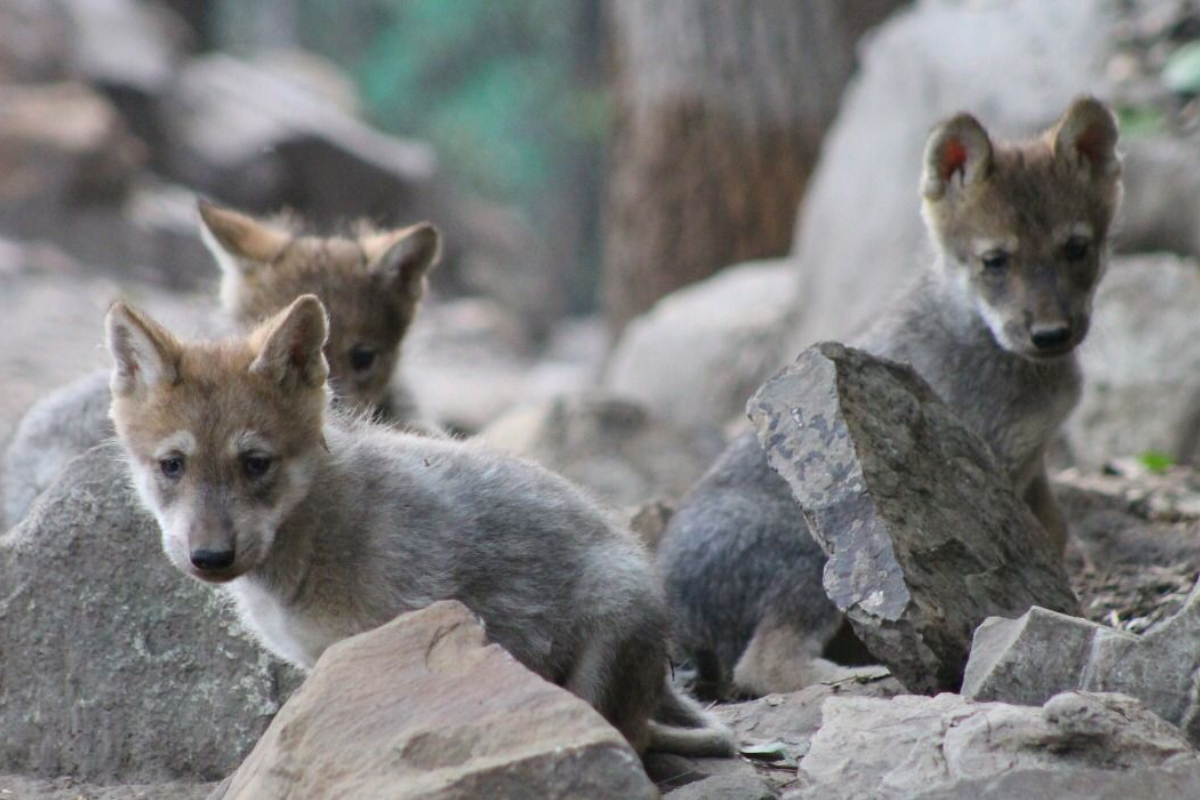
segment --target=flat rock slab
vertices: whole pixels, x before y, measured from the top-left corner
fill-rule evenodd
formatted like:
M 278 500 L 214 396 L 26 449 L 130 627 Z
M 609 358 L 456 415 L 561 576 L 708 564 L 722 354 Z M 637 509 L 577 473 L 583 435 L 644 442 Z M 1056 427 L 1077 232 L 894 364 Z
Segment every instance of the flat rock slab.
M 169 780 L 217 780 L 232 770 L 249 751 L 298 679 L 297 673 L 269 656 L 242 631 L 220 594 L 177 573 L 162 553 L 158 526 L 136 500 L 116 445 L 103 445 L 70 463 L 62 476 L 35 505 L 24 522 L 0 537 L 0 770 L 41 777 L 75 776 L 96 783 L 151 783 Z
M 534 675 L 497 645 L 488 645 L 482 626 L 465 607 L 454 601 L 443 601 L 336 644 L 323 655 L 301 689 L 290 700 L 218 798 L 227 800 L 370 798 L 377 800 L 472 798 L 634 800 L 659 796 L 627 742 L 588 703 Z
M 820 726 L 822 705 L 830 697 L 858 697 L 887 698 L 903 693 L 903 687 L 889 675 L 875 677 L 856 677 L 829 683 L 815 684 L 797 692 L 769 695 L 749 701 L 719 705 L 712 709 L 716 716 L 732 729 L 748 754 L 738 759 L 688 758 L 674 754 L 650 753 L 645 760 L 646 768 L 665 796 L 670 798 L 707 797 L 709 791 L 716 797 L 737 797 L 737 791 L 755 799 L 764 787 L 779 792 L 795 784 L 798 761 L 809 751 L 810 741 Z
M 948 693 L 935 697 L 903 696 L 888 700 L 861 698 L 832 698 L 824 704 L 822 725 L 800 767 L 800 788 L 784 796 L 792 800 L 913 800 L 917 798 L 1054 798 L 1058 800 L 1091 800 L 1102 795 L 1095 790 L 1111 782 L 1127 789 L 1123 799 L 1200 797 L 1200 757 L 1176 728 L 1153 714 L 1137 701 L 1124 695 L 1075 692 L 1057 695 L 1040 707 L 977 702 Z
M 1016 616 L 1036 605 L 1076 614 L 1079 610 L 1060 560 L 1025 503 L 1017 497 L 988 447 L 936 397 L 931 388 L 910 368 L 834 343 L 816 344 L 758 391 L 747 407 L 771 466 L 788 482 L 815 537 L 829 556 L 824 575 L 825 591 L 850 620 L 858 637 L 911 692 L 959 688 L 975 628 L 989 616 Z
M 1034 607 L 1017 619 L 990 618 L 978 629 L 963 685 L 963 693 L 979 699 L 1037 705 L 1056 693 L 1076 689 L 1122 693 L 1138 698 L 1153 712 L 1180 727 L 1193 743 L 1200 744 L 1200 621 L 1200 587 L 1196 587 L 1178 613 L 1140 636 L 1091 622 Z

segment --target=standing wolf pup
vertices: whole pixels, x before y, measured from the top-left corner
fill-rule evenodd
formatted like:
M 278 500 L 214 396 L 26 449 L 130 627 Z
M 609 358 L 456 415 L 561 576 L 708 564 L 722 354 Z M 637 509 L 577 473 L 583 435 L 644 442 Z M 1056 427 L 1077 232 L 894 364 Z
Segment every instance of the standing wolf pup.
M 1050 490 L 1044 464 L 1045 446 L 1077 402 L 1081 379 L 1074 349 L 1087 334 L 1094 291 L 1106 264 L 1106 240 L 1121 194 L 1116 122 L 1110 111 L 1095 99 L 1081 97 L 1040 139 L 995 144 L 975 117 L 962 113 L 938 125 L 927 141 L 921 187 L 924 219 L 937 255 L 931 267 L 856 343 L 873 354 L 912 364 L 949 406 L 987 441 L 1056 547 L 1065 547 L 1066 527 Z M 686 498 L 665 532 L 657 557 L 676 620 L 676 645 L 695 663 L 702 688 L 723 695 L 733 687 L 750 694 L 791 691 L 828 676 L 832 666 L 818 657 L 841 618 L 820 587 L 825 556 L 813 540 L 786 483 L 770 469 L 753 431 L 738 438 Z
M 261 222 L 243 214 L 200 202 L 201 234 L 221 269 L 220 298 L 225 319 L 243 331 L 283 308 L 301 294 L 316 293 L 333 314 L 327 354 L 337 397 L 356 407 L 374 409 L 381 419 L 404 425 L 423 425 L 416 403 L 405 386 L 393 377 L 404 337 L 421 301 L 427 272 L 438 262 L 441 241 L 437 230 L 427 223 L 383 233 L 363 227 L 354 238 L 301 235 L 282 225 Z M 107 413 L 110 401 L 106 371 L 79 379 L 46 396 L 25 414 L 5 452 L 0 477 L 0 495 L 4 503 L 1 530 L 20 521 L 38 495 L 45 490 L 71 459 L 114 435 Z
M 668 675 L 666 606 L 657 577 L 640 544 L 569 482 L 533 464 L 450 439 L 417 436 L 370 423 L 327 420 L 326 314 L 317 298 L 308 294 L 237 341 L 184 344 L 146 316 L 118 303 L 107 316 L 107 341 L 114 361 L 111 416 L 126 452 L 139 496 L 159 522 L 165 551 L 176 568 L 197 579 L 227 586 L 244 621 L 270 650 L 301 667 L 310 668 L 328 645 L 383 624 L 400 614 L 445 599 L 458 599 L 484 620 L 489 636 L 535 673 L 572 691 L 595 706 L 635 747 L 724 756 L 733 752 L 732 736 L 674 689 Z

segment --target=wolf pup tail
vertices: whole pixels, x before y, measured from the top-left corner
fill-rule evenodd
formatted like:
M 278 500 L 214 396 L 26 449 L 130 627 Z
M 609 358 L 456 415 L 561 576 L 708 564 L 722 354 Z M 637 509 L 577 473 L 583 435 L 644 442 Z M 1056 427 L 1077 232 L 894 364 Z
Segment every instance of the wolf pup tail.
M 649 742 L 646 750 L 668 752 L 691 757 L 730 757 L 738 753 L 737 741 L 732 731 L 705 711 L 693 700 L 685 696 L 667 679 L 664 693 L 658 710 L 649 723 Z

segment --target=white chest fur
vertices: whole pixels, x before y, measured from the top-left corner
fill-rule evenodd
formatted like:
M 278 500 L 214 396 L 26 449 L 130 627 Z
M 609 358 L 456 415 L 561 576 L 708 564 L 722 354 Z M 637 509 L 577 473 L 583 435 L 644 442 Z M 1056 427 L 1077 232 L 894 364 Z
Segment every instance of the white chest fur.
M 337 641 L 340 637 L 314 621 L 292 611 L 258 581 L 248 576 L 235 580 L 227 589 L 235 600 L 239 616 L 242 622 L 260 641 L 266 648 L 279 657 L 305 669 L 310 669 L 325 649 Z

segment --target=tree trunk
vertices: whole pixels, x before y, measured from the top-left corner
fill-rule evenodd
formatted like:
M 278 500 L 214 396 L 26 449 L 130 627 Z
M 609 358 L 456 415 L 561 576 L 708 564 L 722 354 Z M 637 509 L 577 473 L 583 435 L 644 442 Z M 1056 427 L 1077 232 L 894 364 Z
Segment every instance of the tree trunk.
M 835 114 L 843 88 L 855 65 L 855 44 L 862 33 L 904 0 L 609 0 L 617 116 L 610 160 L 614 166 L 608 194 L 603 286 L 606 316 L 614 333 L 665 294 L 739 261 L 788 253 L 798 206 L 825 130 Z

